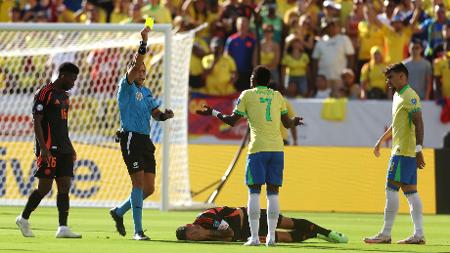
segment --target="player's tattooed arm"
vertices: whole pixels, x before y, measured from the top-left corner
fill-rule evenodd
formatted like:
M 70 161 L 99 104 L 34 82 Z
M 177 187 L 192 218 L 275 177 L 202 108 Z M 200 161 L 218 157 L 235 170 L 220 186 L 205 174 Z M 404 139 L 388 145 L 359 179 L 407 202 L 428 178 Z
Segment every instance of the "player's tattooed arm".
M 422 112 L 419 110 L 420 111 L 413 112 L 412 115 L 412 121 L 415 126 L 416 145 L 418 145 L 423 146 L 424 134 L 424 125 L 422 116 Z M 422 169 L 426 166 L 425 165 L 423 154 L 421 150 L 418 153 L 416 150 L 416 157 L 418 168 Z
M 140 34 L 141 33 L 142 40 L 139 47 L 138 51 L 135 56 L 135 58 L 128 71 L 127 72 L 127 80 L 129 84 L 133 83 L 138 77 L 138 73 L 140 70 L 146 53 L 147 47 L 148 33 L 152 30 L 147 26 L 146 26 L 141 30 Z
M 286 114 L 284 114 L 281 116 L 281 120 L 282 122 L 284 127 L 288 129 L 301 125 L 305 124 L 302 122 L 303 118 L 299 117 L 295 117 L 291 118 Z
M 202 105 L 204 106 L 200 109 L 196 111 L 196 113 L 201 115 L 208 116 L 214 116 L 221 120 L 223 122 L 231 126 L 234 126 L 242 117 L 241 115 L 234 113 L 231 115 L 224 114 L 218 111 L 213 109 L 207 105 Z
M 163 112 L 157 108 L 152 111 L 152 116 L 155 120 L 160 121 L 164 121 L 166 120 L 174 117 L 174 114 L 172 110 L 170 109 L 165 109 L 165 111 Z
M 207 240 L 218 241 L 232 241 L 232 239 L 234 235 L 234 232 L 230 227 L 225 230 L 206 230 L 208 231 L 207 236 Z

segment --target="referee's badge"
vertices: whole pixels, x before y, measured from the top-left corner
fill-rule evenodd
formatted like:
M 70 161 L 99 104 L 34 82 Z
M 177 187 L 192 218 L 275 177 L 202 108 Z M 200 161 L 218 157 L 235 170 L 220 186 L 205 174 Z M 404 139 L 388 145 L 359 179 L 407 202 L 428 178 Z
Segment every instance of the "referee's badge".
M 143 98 L 143 94 L 140 92 L 136 92 L 136 99 L 137 101 L 141 101 Z
M 417 101 L 414 97 L 412 100 L 411 98 L 411 103 L 414 105 L 418 104 L 417 103 Z

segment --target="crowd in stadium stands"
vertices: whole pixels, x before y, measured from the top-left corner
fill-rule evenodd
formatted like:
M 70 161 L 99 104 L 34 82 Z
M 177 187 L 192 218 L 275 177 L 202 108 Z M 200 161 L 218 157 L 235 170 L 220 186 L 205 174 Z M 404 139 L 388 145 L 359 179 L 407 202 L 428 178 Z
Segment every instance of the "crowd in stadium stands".
M 249 87 L 249 78 L 253 65 L 264 64 L 271 70 L 273 82 L 289 97 L 347 97 L 351 99 L 390 99 L 392 95 L 385 82 L 383 70 L 391 63 L 403 61 L 410 72 L 410 84 L 423 100 L 450 97 L 450 34 L 450 23 L 448 16 L 450 9 L 450 0 L 277 0 L 165 0 L 20 0 L 0 1 L 1 22 L 68 22 L 91 23 L 143 23 L 146 17 L 153 17 L 156 23 L 172 23 L 180 32 L 192 29 L 206 22 L 209 26 L 197 33 L 192 53 L 189 83 L 191 91 L 210 95 L 225 96 L 234 94 Z

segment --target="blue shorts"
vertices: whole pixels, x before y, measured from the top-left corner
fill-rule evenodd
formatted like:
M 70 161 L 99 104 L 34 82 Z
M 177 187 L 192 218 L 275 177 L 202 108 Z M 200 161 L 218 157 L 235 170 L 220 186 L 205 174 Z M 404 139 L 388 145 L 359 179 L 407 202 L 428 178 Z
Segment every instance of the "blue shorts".
M 280 186 L 282 185 L 284 164 L 284 152 L 258 152 L 253 154 L 249 154 L 247 158 L 246 169 L 246 185 L 255 185 L 270 184 Z
M 389 165 L 387 175 L 387 179 L 402 183 L 408 185 L 417 185 L 417 165 L 415 157 L 411 157 L 395 155 L 390 158 Z

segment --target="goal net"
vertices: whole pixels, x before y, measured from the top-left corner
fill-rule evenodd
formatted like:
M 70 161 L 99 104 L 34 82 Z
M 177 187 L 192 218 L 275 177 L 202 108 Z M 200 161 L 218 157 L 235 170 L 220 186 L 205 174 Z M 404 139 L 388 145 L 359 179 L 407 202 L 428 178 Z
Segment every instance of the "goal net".
M 119 144 L 114 142 L 114 135 L 119 126 L 119 116 L 116 98 L 118 81 L 126 72 L 128 62 L 133 59 L 139 45 L 141 25 L 129 25 L 17 24 L 4 24 L 0 32 L 0 204 L 11 205 L 24 204 L 28 196 L 36 186 L 37 180 L 32 176 L 36 166 L 33 149 L 34 137 L 31 111 L 34 94 L 38 89 L 56 78 L 58 65 L 67 61 L 75 63 L 81 70 L 75 85 L 70 92 L 69 132 L 78 156 L 74 169 L 74 176 L 70 193 L 73 206 L 111 206 L 121 202 L 129 196 L 131 187 L 130 179 L 121 156 Z M 193 205 L 190 190 L 188 167 L 187 140 L 187 109 L 189 64 L 193 40 L 193 32 L 181 33 L 174 33 L 169 25 L 156 25 L 149 36 L 148 49 L 145 59 L 147 70 L 145 86 L 149 87 L 163 108 L 172 108 L 176 118 L 162 123 L 151 120 L 151 137 L 156 147 L 157 174 L 154 194 L 144 202 L 146 207 L 160 207 L 164 210 Z M 56 186 L 41 203 L 48 205 L 55 205 Z

